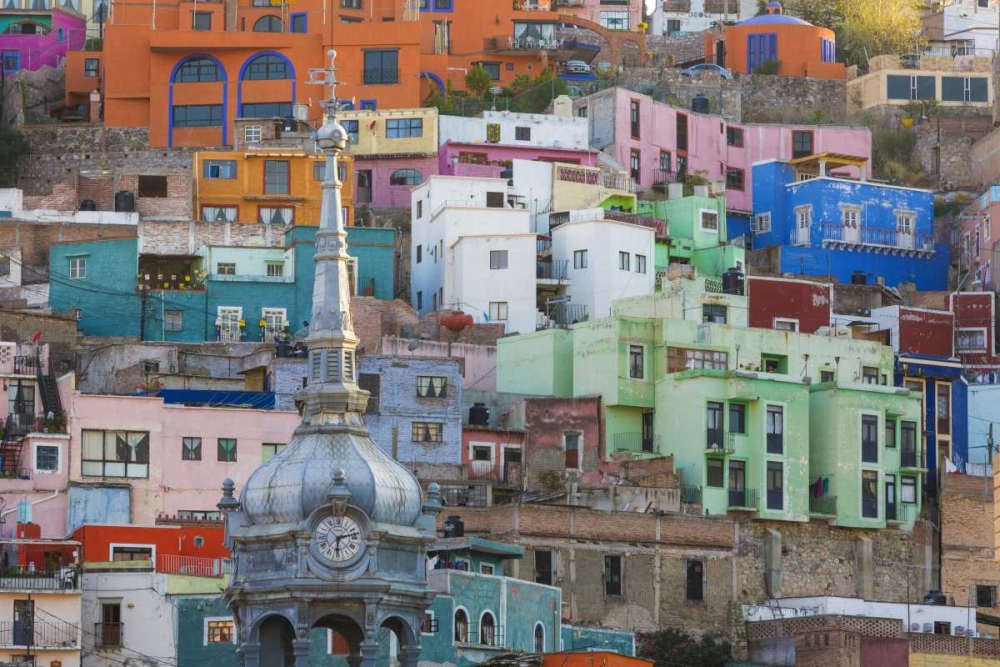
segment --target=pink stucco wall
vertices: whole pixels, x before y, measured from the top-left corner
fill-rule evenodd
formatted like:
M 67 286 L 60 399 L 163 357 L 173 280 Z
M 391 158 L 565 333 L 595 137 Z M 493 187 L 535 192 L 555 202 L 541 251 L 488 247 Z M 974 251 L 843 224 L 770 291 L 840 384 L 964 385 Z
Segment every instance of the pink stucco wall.
M 56 67 L 69 50 L 80 50 L 84 45 L 86 38 L 85 18 L 77 14 L 57 9 L 51 11 L 52 19 L 51 31 L 43 35 L 0 34 L 0 51 L 16 51 L 20 53 L 20 70 L 35 71 L 44 66 Z M 24 18 L 29 19 L 39 14 L 39 12 L 26 12 Z M 63 34 L 63 40 L 58 39 L 60 28 Z
M 742 124 L 728 123 L 720 116 L 699 114 L 656 102 L 651 97 L 616 88 L 614 116 L 614 145 L 607 148 L 615 159 L 628 168 L 632 150 L 640 151 L 640 186 L 647 189 L 653 185 L 654 173 L 660 166 L 660 150 L 670 151 L 672 169 L 676 169 L 677 143 L 677 114 L 688 115 L 688 174 L 703 170 L 711 181 L 725 181 L 727 168 L 744 169 L 744 191 L 727 190 L 727 204 L 730 209 L 752 211 L 752 165 L 759 161 L 792 158 L 792 132 L 797 131 L 813 131 L 813 153 L 831 152 L 871 158 L 871 134 L 869 129 L 862 127 Z M 630 103 L 633 99 L 639 102 L 640 139 L 631 138 Z M 743 128 L 743 147 L 727 146 L 727 126 Z M 852 176 L 858 176 L 857 171 L 844 171 Z
M 494 144 L 473 144 L 447 142 L 439 148 L 439 173 L 443 175 L 456 176 L 460 175 L 481 176 L 488 176 L 499 164 L 517 159 L 524 160 L 556 161 L 591 166 L 597 165 L 597 152 L 565 149 L 556 149 L 532 146 L 517 146 Z M 458 158 L 461 153 L 469 153 L 486 154 L 489 165 L 480 165 L 452 163 L 452 158 Z
M 642 19 L 643 0 L 630 0 L 628 6 L 605 4 L 600 0 L 583 0 L 582 6 L 562 5 L 559 9 L 560 13 L 575 15 L 600 24 L 600 16 L 602 11 L 628 11 L 630 15 L 629 29 L 635 31 Z
M 403 157 L 396 159 L 355 159 L 355 189 L 354 200 L 356 209 L 366 203 L 359 197 L 359 180 L 357 176 L 358 171 L 372 170 L 372 199 L 370 206 L 374 208 L 400 208 L 409 209 L 411 205 L 410 192 L 414 185 L 390 186 L 391 175 L 399 169 L 415 169 L 421 172 L 424 181 L 433 175 L 438 175 L 438 161 L 436 157 Z
M 33 453 L 35 444 L 58 445 L 61 449 L 61 469 L 55 473 L 40 474 L 33 470 L 29 479 L 5 479 L 0 482 L 0 497 L 4 502 L 2 509 L 5 519 L 2 537 L 12 537 L 17 523 L 17 505 L 24 500 L 31 504 L 31 521 L 41 526 L 41 537 L 58 539 L 66 537 L 68 502 L 68 475 L 67 454 L 69 446 L 69 437 L 61 434 L 31 434 L 25 438 L 22 444 L 22 468 L 33 468 Z

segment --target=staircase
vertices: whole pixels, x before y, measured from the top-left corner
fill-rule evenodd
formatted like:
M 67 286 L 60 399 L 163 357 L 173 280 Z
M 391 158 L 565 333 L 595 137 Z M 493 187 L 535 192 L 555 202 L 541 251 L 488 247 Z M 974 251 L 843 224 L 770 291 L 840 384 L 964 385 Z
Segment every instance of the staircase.
M 0 477 L 17 477 L 19 474 L 19 468 L 23 436 L 14 433 L 16 429 L 12 415 L 8 415 L 4 425 L 3 436 L 0 440 Z
M 59 415 L 63 411 L 55 377 L 49 363 L 49 369 L 47 373 L 43 372 L 42 367 L 41 360 L 36 357 L 36 371 L 39 390 L 42 400 L 43 409 L 45 415 Z

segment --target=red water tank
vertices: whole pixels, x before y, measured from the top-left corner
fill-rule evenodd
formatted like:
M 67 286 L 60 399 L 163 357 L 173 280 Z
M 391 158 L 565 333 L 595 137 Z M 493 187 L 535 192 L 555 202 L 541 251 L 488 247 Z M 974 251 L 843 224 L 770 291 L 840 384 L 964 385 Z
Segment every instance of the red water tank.
M 439 319 L 441 324 L 451 331 L 458 332 L 468 327 L 472 326 L 473 322 L 472 316 L 461 312 L 454 312 Z

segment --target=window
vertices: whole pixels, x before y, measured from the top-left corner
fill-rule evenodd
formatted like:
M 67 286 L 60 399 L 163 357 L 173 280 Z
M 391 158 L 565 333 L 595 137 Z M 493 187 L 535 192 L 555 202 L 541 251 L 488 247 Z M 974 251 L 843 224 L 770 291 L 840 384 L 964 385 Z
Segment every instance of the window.
M 223 263 L 221 262 L 216 264 L 216 275 L 236 275 L 236 263 Z
M 797 332 L 799 323 L 798 320 L 783 318 L 775 318 L 773 322 L 773 329 L 778 331 Z
M 901 500 L 903 503 L 914 504 L 917 502 L 916 487 L 916 478 L 911 476 L 903 476 L 901 479 Z
M 395 84 L 399 82 L 398 71 L 398 50 L 370 50 L 364 52 L 364 62 L 363 81 L 364 85 Z
M 835 372 L 831 370 L 820 370 L 820 383 L 833 382 L 835 379 Z
M 565 457 L 565 469 L 578 469 L 580 462 L 580 445 L 581 433 L 568 432 L 563 434 Z
M 728 352 L 722 351 L 703 350 L 673 347 L 668 347 L 667 352 L 668 373 L 674 373 L 688 370 L 699 369 L 728 370 Z
M 174 106 L 172 110 L 173 124 L 174 128 L 209 127 L 221 127 L 223 123 L 223 110 L 222 105 L 190 105 L 186 106 Z
M 270 80 L 291 79 L 291 74 L 288 62 L 284 59 L 276 55 L 265 54 L 253 59 L 248 66 L 244 74 L 243 78 L 249 80 Z
M 438 624 L 435 618 L 434 612 L 430 611 L 426 611 L 424 615 L 420 630 L 421 634 L 436 634 L 438 630 Z
M 637 184 L 641 179 L 641 154 L 639 150 L 632 149 L 630 153 L 630 176 Z
M 810 131 L 792 131 L 793 159 L 809 156 L 813 154 L 813 133 Z
M 746 405 L 739 403 L 729 403 L 729 432 L 737 434 L 746 434 Z
M 480 574 L 492 575 L 496 572 L 493 564 L 481 563 L 480 566 Z
M 531 127 L 519 127 L 515 127 L 515 140 L 520 141 L 531 141 Z
M 878 463 L 878 444 L 877 440 L 878 426 L 878 417 L 874 415 L 862 415 L 862 462 L 869 463 Z
M 111 545 L 111 558 L 112 562 L 153 561 L 154 549 L 152 546 L 141 546 Z
M 634 100 L 630 100 L 630 123 L 631 137 L 634 139 L 640 139 L 640 104 L 639 100 Z
M 621 251 L 619 253 L 619 270 L 628 271 L 630 270 L 630 253 Z
M 186 510 L 178 510 L 177 517 L 181 519 L 204 521 L 221 521 L 221 516 L 220 512 L 216 511 Z
M 20 70 L 20 57 L 21 55 L 19 51 L 4 51 L 0 57 L 2 57 L 2 68 L 4 73 L 12 73 Z
M 266 463 L 275 457 L 279 452 L 285 448 L 286 444 L 282 443 L 262 443 L 262 454 L 261 459 L 262 463 Z
M 282 21 L 279 17 L 271 15 L 260 17 L 254 24 L 252 30 L 254 32 L 277 33 L 283 32 L 283 26 Z
M 443 424 L 435 422 L 412 422 L 411 431 L 411 438 L 413 442 L 427 442 L 438 443 L 443 442 Z
M 246 103 L 241 105 L 241 118 L 287 118 L 292 116 L 292 106 L 290 102 L 269 102 L 267 103 Z
M 637 254 L 635 256 L 636 265 L 635 272 L 641 274 L 647 274 L 647 267 L 646 256 Z
M 993 607 L 996 605 L 997 593 L 997 586 L 975 585 L 975 598 L 977 607 Z
M 447 378 L 440 376 L 417 376 L 416 388 L 417 396 L 423 398 L 444 398 L 447 394 Z
M 918 463 L 917 440 L 917 432 L 916 423 L 904 421 L 900 425 L 901 439 L 901 465 L 904 467 L 917 467 Z
M 454 618 L 454 641 L 458 643 L 467 643 L 469 638 L 468 628 L 468 616 L 464 609 L 457 609 Z
M 937 429 L 938 435 L 949 435 L 951 423 L 951 385 L 947 383 L 938 383 L 936 386 L 936 397 Z
M 419 170 L 413 169 L 399 169 L 392 173 L 390 177 L 390 185 L 395 186 L 400 186 L 419 185 L 422 181 L 422 174 Z
M 729 507 L 749 507 L 750 500 L 747 496 L 745 483 L 746 479 L 746 462 L 741 460 L 730 460 L 729 467 L 728 501 Z
M 82 430 L 82 459 L 81 470 L 83 476 L 96 476 L 138 478 L 147 478 L 149 470 L 149 432 Z
M 957 350 L 961 352 L 978 351 L 986 351 L 986 329 L 958 329 Z
M 198 461 L 202 460 L 202 439 L 199 437 L 186 437 L 182 439 L 182 460 L 189 461 Z
M 422 291 L 418 291 L 416 295 L 416 303 L 417 301 L 416 308 L 419 310 L 423 308 L 423 296 Z
M 588 106 L 582 106 L 577 109 L 576 116 L 580 118 L 588 118 Z
M 553 579 L 553 556 L 552 551 L 546 550 L 539 550 L 534 552 L 534 581 L 539 584 L 552 585 Z
M 234 639 L 234 623 L 232 619 L 217 620 L 206 619 L 206 633 L 205 644 L 228 643 L 233 643 Z
M 491 612 L 485 611 L 481 617 L 479 627 L 479 644 L 486 646 L 493 646 L 497 644 L 497 631 L 495 620 Z
M 86 267 L 87 257 L 74 257 L 69 260 L 70 264 L 69 275 L 70 279 L 74 280 L 86 278 Z
M 405 119 L 390 119 L 386 121 L 386 138 L 417 138 L 422 137 L 423 121 L 421 118 L 407 118 Z
M 744 143 L 743 130 L 744 129 L 732 126 L 727 126 L 727 145 L 735 147 L 743 147 Z
M 266 267 L 266 275 L 269 277 L 281 277 L 285 274 L 283 272 L 284 264 L 280 262 L 267 262 Z
M 203 174 L 205 179 L 236 179 L 237 175 L 237 162 L 234 160 L 205 160 L 203 164 Z
M 495 270 L 508 269 L 508 250 L 500 250 L 498 251 L 490 251 L 490 269 Z
M 539 654 L 544 653 L 545 649 L 544 632 L 544 628 L 540 622 L 535 624 L 534 637 L 534 653 Z
M 661 150 L 659 158 L 659 169 L 664 172 L 670 172 L 672 163 L 671 160 L 671 154 L 669 151 L 665 151 Z
M 699 602 L 704 600 L 704 563 L 701 561 L 692 561 L 688 560 L 686 564 L 686 571 L 687 577 L 686 584 L 686 599 L 689 601 L 697 601 Z
M 287 161 L 265 160 L 265 194 L 288 194 L 289 190 L 289 164 Z
M 504 194 L 503 192 L 486 192 L 486 208 L 504 208 L 505 203 Z
M 864 366 L 862 370 L 862 381 L 866 384 L 878 384 L 878 377 L 879 375 L 877 367 Z
M 508 302 L 489 302 L 489 311 L 488 316 L 490 321 L 506 321 L 508 318 Z
M 702 231 L 717 233 L 719 230 L 719 216 L 717 212 L 707 211 L 702 210 L 700 217 L 700 226 Z
M 601 26 L 610 30 L 626 31 L 630 29 L 629 22 L 630 16 L 628 11 L 600 11 L 600 22 Z
M 766 445 L 767 453 L 779 455 L 783 454 L 784 414 L 782 406 L 768 405 L 766 411 Z
M 885 448 L 896 448 L 896 430 L 897 424 L 896 420 L 886 418 L 884 430 L 885 438 Z
M 583 269 L 587 268 L 588 250 L 575 250 L 574 253 L 574 269 Z
M 203 12 L 197 11 L 193 12 L 192 23 L 193 21 L 192 29 L 195 31 L 211 31 L 212 13 L 210 12 Z
M 217 460 L 221 462 L 237 462 L 237 439 L 221 438 L 217 440 Z
M 752 231 L 758 233 L 769 233 L 771 230 L 771 212 L 766 212 L 755 215 L 752 221 Z
M 643 379 L 644 375 L 644 347 L 640 345 L 630 345 L 629 350 L 629 377 L 632 379 Z
M 290 22 L 290 33 L 307 33 L 307 13 L 297 13 L 291 15 Z
M 359 126 L 359 120 L 345 120 L 341 123 L 348 135 L 349 141 L 352 144 L 358 144 Z
M 604 573 L 605 593 L 608 596 L 622 596 L 622 556 L 618 555 L 605 555 L 605 569 Z
M 768 461 L 766 468 L 766 478 L 767 492 L 766 505 L 768 510 L 783 510 L 783 464 L 779 462 Z
M 340 0 L 340 4 L 341 8 L 348 9 L 353 9 L 358 10 L 363 8 L 362 4 L 362 0 Z
M 319 161 L 313 163 L 313 181 L 324 181 L 326 174 L 326 166 L 325 162 Z
M 244 126 L 244 141 L 249 144 L 258 143 L 262 141 L 262 126 L 258 125 Z
M 748 34 L 747 40 L 748 60 L 747 71 L 753 73 L 757 68 L 766 63 L 777 60 L 777 33 Z
M 168 194 L 167 176 L 140 175 L 138 178 L 138 196 L 146 198 L 166 198 Z
M 702 307 L 703 323 L 710 323 L 727 324 L 727 313 L 728 309 L 726 305 L 712 304 L 703 304 Z
M 368 402 L 366 408 L 366 414 L 379 414 L 380 390 L 380 384 L 381 376 L 376 373 L 359 373 L 357 381 L 359 388 L 369 392 Z
M 500 78 L 500 62 L 482 62 L 477 64 L 489 75 L 491 81 L 498 81 Z M 446 53 L 450 48 L 450 27 L 444 28 L 449 24 L 443 23 L 435 22 L 435 30 L 442 32 L 444 48 Z M 439 29 L 438 25 L 442 25 Z
M 723 449 L 724 441 L 723 412 L 723 404 L 719 402 L 711 401 L 706 404 L 707 448 L 716 451 Z
M 745 174 L 744 170 L 735 168 L 727 168 L 726 173 L 726 187 L 733 190 L 742 191 L 745 189 Z
M 961 102 L 965 103 L 976 102 L 989 102 L 988 79 L 984 77 L 964 77 L 944 76 L 941 80 L 941 100 L 947 102 Z
M 86 58 L 84 65 L 84 77 L 97 77 L 99 72 L 99 66 L 100 60 L 96 58 Z
M 724 463 L 722 459 L 718 458 L 708 458 L 706 464 L 706 483 L 708 487 L 720 488 L 724 488 Z
M 878 518 L 878 473 L 875 471 L 862 471 L 861 485 L 862 487 L 862 518 Z M 904 494 L 905 492 L 905 483 L 904 485 Z
M 36 444 L 34 450 L 34 471 L 37 473 L 58 473 L 60 470 L 60 447 L 57 445 L 52 445 Z

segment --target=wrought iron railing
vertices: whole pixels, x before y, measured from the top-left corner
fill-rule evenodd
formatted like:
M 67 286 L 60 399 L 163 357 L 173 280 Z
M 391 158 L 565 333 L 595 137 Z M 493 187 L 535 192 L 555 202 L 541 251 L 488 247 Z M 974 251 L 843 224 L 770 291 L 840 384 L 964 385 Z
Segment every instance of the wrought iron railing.
M 666 221 L 653 217 L 630 213 L 626 213 L 614 211 L 605 211 L 605 219 L 619 221 L 653 229 L 656 236 L 661 238 L 667 236 L 667 226 Z
M 706 455 L 713 456 L 723 456 L 732 454 L 735 450 L 735 434 L 726 432 L 722 429 L 708 429 L 706 444 Z
M 33 355 L 19 355 L 14 357 L 14 373 L 20 375 L 26 375 L 35 376 L 40 362 L 37 356 Z
M 31 432 L 35 429 L 36 415 L 33 413 L 10 413 L 9 426 L 6 432 L 12 435 L 21 436 Z
M 94 636 L 95 646 L 100 647 L 118 647 L 123 645 L 124 624 L 116 622 L 99 622 L 95 624 Z
M 552 247 L 552 241 L 549 239 L 542 239 L 540 238 L 536 240 L 536 253 L 540 255 L 551 251 Z
M 554 260 L 550 261 L 536 261 L 536 278 L 540 280 L 556 280 L 560 281 L 568 279 L 568 260 Z
M 488 503 L 487 488 L 484 484 L 474 486 L 442 486 L 441 491 L 441 501 L 443 506 L 450 507 L 456 507 L 460 506 L 471 507 L 486 507 Z
M 757 509 L 758 505 L 758 495 L 756 489 L 748 488 L 742 489 L 728 489 L 728 504 L 729 508 L 738 508 Z
M 363 72 L 363 81 L 365 85 L 380 84 L 397 84 L 399 80 L 398 68 L 365 68 Z
M 672 170 L 654 169 L 653 172 L 653 186 L 672 183 L 683 183 L 685 173 Z
M 520 484 L 523 476 L 521 463 L 507 462 L 503 465 L 492 461 L 470 461 L 467 466 L 467 476 L 468 480 L 485 481 L 515 485 Z
M 79 647 L 79 631 L 77 626 L 67 622 L 55 621 L 22 621 L 15 620 L 0 622 L 0 646 L 9 647 L 35 647 L 40 648 Z
M 659 434 L 645 434 L 641 432 L 627 432 L 615 434 L 614 439 L 615 452 L 624 452 L 653 454 L 659 452 L 660 442 L 660 438 Z
M 816 497 L 810 496 L 809 501 L 809 507 L 810 513 L 824 515 L 835 516 L 837 513 L 837 496 L 826 495 L 821 497 Z
M 702 504 L 702 487 L 698 486 L 683 486 L 681 489 L 681 502 L 685 504 Z
M 934 236 L 925 234 L 921 234 L 911 231 L 901 231 L 896 228 L 885 228 L 862 224 L 858 225 L 850 225 L 839 222 L 821 222 L 817 229 L 821 241 L 825 243 L 842 243 L 848 245 L 869 246 L 899 250 L 907 250 L 927 252 L 934 252 Z M 793 234 L 798 230 L 793 230 Z
M 920 467 L 920 459 L 918 450 L 915 448 L 910 448 L 904 447 L 901 451 L 901 463 L 902 467 L 911 468 L 916 468 Z
M 565 328 L 577 323 L 587 321 L 588 315 L 586 304 L 559 303 L 547 306 L 547 312 L 541 318 L 538 323 L 537 329 L 541 330 L 555 328 Z
M 892 504 L 886 504 L 886 521 L 904 523 L 908 522 L 910 513 L 910 506 L 905 504 L 896 503 Z
M 80 588 L 81 580 L 79 567 L 64 567 L 48 571 L 34 571 L 21 567 L 14 567 L 0 570 L 0 590 L 7 589 L 50 591 L 75 590 Z
M 180 574 L 195 576 L 220 578 L 232 574 L 232 561 L 227 558 L 206 558 L 166 554 L 158 555 L 157 571 L 165 573 Z

